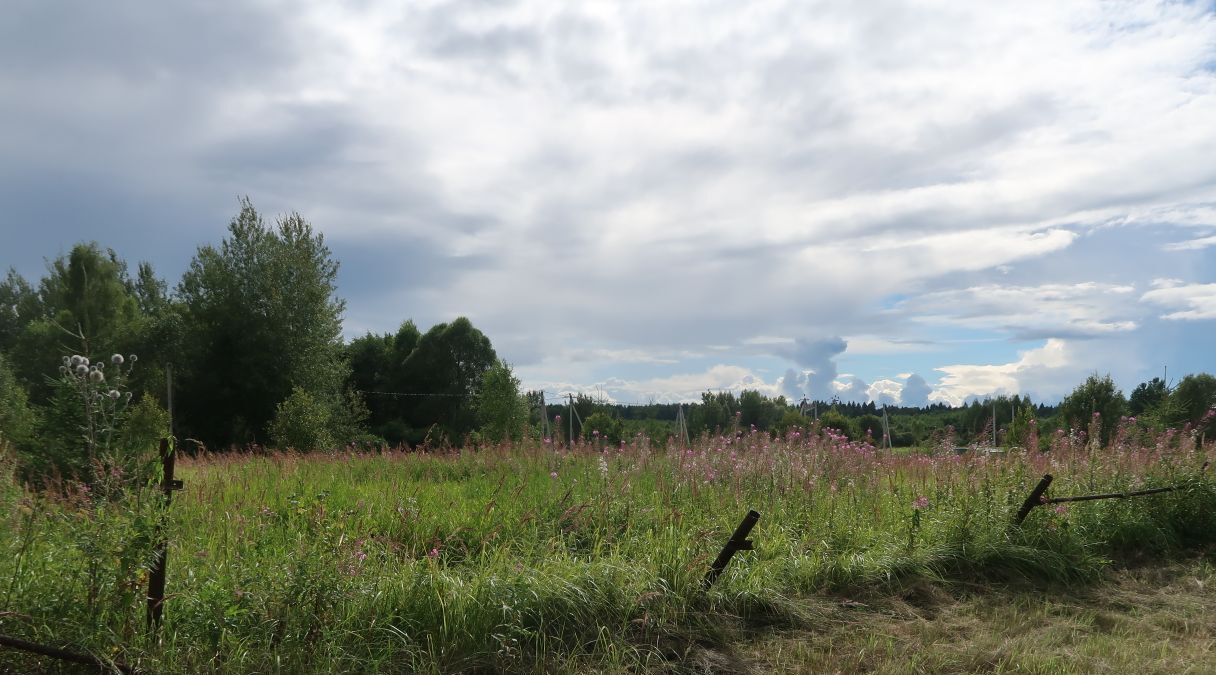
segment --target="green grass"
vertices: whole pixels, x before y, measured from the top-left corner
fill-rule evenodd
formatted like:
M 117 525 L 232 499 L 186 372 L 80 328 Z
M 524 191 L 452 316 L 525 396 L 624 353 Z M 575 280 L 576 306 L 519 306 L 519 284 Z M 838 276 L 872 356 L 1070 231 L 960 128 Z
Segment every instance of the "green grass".
M 1098 451 L 1066 437 L 1057 438 L 1052 452 L 998 458 L 879 454 L 870 447 L 815 433 L 778 441 L 757 434 L 700 440 L 693 448 L 652 448 L 644 439 L 623 448 L 530 446 L 437 454 L 213 456 L 179 461 L 179 476 L 187 482 L 164 519 L 155 490 L 130 491 L 122 500 L 99 500 L 77 488 L 64 497 L 32 493 L 6 478 L 0 487 L 0 632 L 122 659 L 156 672 L 528 672 L 740 669 L 740 630 L 793 630 L 816 622 L 813 598 L 856 591 L 887 593 L 936 580 L 1071 582 L 1100 580 L 1112 557 L 1140 548 L 1162 553 L 1206 542 L 1216 530 L 1216 482 L 1199 469 L 1208 456 L 1189 439 L 1163 438 Z M 1012 516 L 1040 475 L 1054 473 L 1053 495 L 1113 491 L 1181 483 L 1186 489 L 1162 495 L 1036 509 L 1022 528 L 1010 526 Z M 165 626 L 155 641 L 143 627 L 143 596 L 151 544 L 159 526 L 171 540 Z M 699 583 L 712 559 L 749 507 L 760 512 L 755 551 L 740 553 L 709 593 Z M 0 664 L 16 671 L 40 662 L 0 651 Z

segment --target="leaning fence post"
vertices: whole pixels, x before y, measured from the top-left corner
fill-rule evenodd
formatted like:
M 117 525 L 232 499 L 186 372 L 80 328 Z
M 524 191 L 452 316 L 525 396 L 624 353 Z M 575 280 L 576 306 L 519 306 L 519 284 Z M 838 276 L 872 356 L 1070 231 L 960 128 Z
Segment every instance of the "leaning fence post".
M 147 622 L 150 629 L 154 631 L 159 627 L 162 621 L 166 579 L 168 542 L 164 532 L 161 528 L 157 534 L 153 560 L 149 576 L 149 588 L 147 602 Z M 166 513 L 171 503 L 172 491 L 183 488 L 183 482 L 174 478 L 175 458 L 175 451 L 170 448 L 169 438 L 161 439 L 160 451 L 163 473 L 161 486 Z
M 1024 520 L 1033 508 L 1041 504 L 1042 497 L 1050 485 L 1053 479 L 1052 474 L 1045 474 L 1041 480 L 1031 492 L 1016 515 L 1015 522 L 1020 525 Z
M 704 588 L 708 589 L 722 573 L 737 551 L 753 549 L 753 542 L 747 539 L 748 533 L 753 529 L 760 517 L 760 513 L 750 509 L 712 564 L 703 581 Z

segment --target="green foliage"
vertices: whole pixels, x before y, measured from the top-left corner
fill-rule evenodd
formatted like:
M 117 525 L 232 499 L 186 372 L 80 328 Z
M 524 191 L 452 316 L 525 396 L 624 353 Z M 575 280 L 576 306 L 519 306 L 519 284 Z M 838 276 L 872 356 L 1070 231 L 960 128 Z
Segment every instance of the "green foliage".
M 1086 430 L 1090 427 L 1096 415 L 1098 418 L 1099 444 L 1105 448 L 1120 422 L 1120 418 L 1127 412 L 1127 402 L 1122 393 L 1116 386 L 1109 375 L 1103 376 L 1094 374 L 1090 376 L 1061 402 L 1059 413 L 1063 420 L 1074 429 Z
M 439 323 L 422 335 L 412 321 L 405 321 L 395 335 L 368 334 L 353 341 L 346 350 L 351 364 L 349 386 L 363 393 L 369 411 L 369 423 L 374 431 L 393 443 L 418 443 L 437 436 L 457 440 L 474 431 L 481 423 L 477 416 L 477 395 L 483 377 L 499 361 L 490 340 L 466 318 L 460 317 L 450 323 Z
M 12 351 L 17 345 L 19 339 L 25 328 L 38 312 L 38 298 L 31 285 L 14 270 L 10 268 L 4 280 L 0 282 L 0 353 Z
M 858 437 L 857 428 L 852 421 L 834 408 L 821 414 L 818 419 L 819 425 L 821 429 L 831 429 L 841 433 L 850 439 L 854 439 Z
M 704 654 L 738 631 L 754 641 L 756 626 L 815 628 L 825 597 L 922 592 L 927 582 L 1046 581 L 1057 587 L 1099 578 L 1121 551 L 1173 554 L 1190 545 L 1204 551 L 1216 535 L 1216 477 L 1199 469 L 1208 455 L 1192 442 L 1128 447 L 1117 453 L 1094 453 L 1061 439 L 1050 455 L 1014 453 L 1002 458 L 905 456 L 858 451 L 858 445 L 814 434 L 777 442 L 762 432 L 706 439 L 670 452 L 641 442 L 608 453 L 535 447 L 445 453 L 391 452 L 354 456 L 276 454 L 179 460 L 186 490 L 176 493 L 169 517 L 159 516 L 155 491 L 128 492 L 121 501 L 97 501 L 81 489 L 65 496 L 28 494 L 10 481 L 0 483 L 0 601 L 5 634 L 117 657 L 147 672 L 638 672 L 705 669 Z M 1010 519 L 1049 461 L 1059 495 L 1178 485 L 1184 490 L 1147 497 L 1036 508 L 1020 528 Z M 142 629 L 144 573 L 158 528 L 172 544 L 166 622 L 158 640 Z M 709 561 L 749 507 L 762 512 L 753 550 L 740 552 L 711 590 L 700 584 Z
M 883 442 L 884 434 L 883 422 L 881 417 L 872 414 L 868 414 L 857 418 L 854 422 L 858 438 L 869 438 L 874 445 L 881 446 Z
M 22 455 L 22 470 L 27 479 L 37 481 L 56 476 L 73 479 L 96 485 L 106 480 L 112 468 L 124 473 L 133 466 L 138 434 L 133 430 L 129 444 L 125 442 L 123 430 L 127 421 L 132 393 L 127 385 L 137 357 L 114 354 L 107 358 L 92 358 L 82 355 L 63 356 L 57 377 L 47 379 L 52 391 L 50 402 L 42 416 L 37 445 L 31 444 Z M 133 480 L 141 480 L 136 476 L 126 476 Z
M 0 352 L 0 439 L 18 448 L 27 449 L 32 446 L 37 425 L 37 417 L 29 404 L 27 394 L 17 381 L 4 356 Z
M 242 200 L 240 212 L 230 223 L 227 236 L 219 247 L 201 246 L 176 290 L 181 301 L 181 361 L 174 364 L 179 375 L 178 425 L 186 435 L 218 446 L 255 441 L 276 414 L 276 406 L 299 387 L 309 394 L 316 405 L 328 408 L 327 420 L 341 417 L 343 383 L 349 369 L 342 357 L 341 318 L 345 303 L 336 297 L 337 265 L 323 239 L 300 215 L 293 213 L 279 219 L 273 228 L 267 225 L 247 198 Z
M 1162 406 L 1161 421 L 1167 427 L 1181 428 L 1188 424 L 1192 425 L 1199 432 L 1211 435 L 1216 426 L 1211 412 L 1216 405 L 1216 377 L 1205 373 L 1188 375 L 1181 380 L 1169 395 L 1166 404 Z
M 783 436 L 792 430 L 797 428 L 804 429 L 809 429 L 813 421 L 812 419 L 795 410 L 791 409 L 783 412 L 780 419 L 774 424 L 773 429 L 779 436 Z
M 502 360 L 497 360 L 482 376 L 480 386 L 475 399 L 476 414 L 481 437 L 484 441 L 495 444 L 523 440 L 529 412 L 526 400 L 519 391 L 520 381 L 514 375 L 510 366 Z
M 1169 393 L 1166 383 L 1163 379 L 1155 377 L 1149 381 L 1140 383 L 1133 391 L 1129 399 L 1128 412 L 1134 416 L 1138 416 L 1152 412 L 1165 400 Z
M 624 431 L 622 422 L 606 412 L 594 412 L 584 421 L 583 430 L 584 440 L 603 443 L 613 446 L 617 446 L 621 443 Z
M 126 353 L 136 350 L 147 325 L 134 293 L 134 285 L 127 273 L 127 265 L 112 249 L 103 249 L 96 243 L 82 243 L 74 246 L 69 253 L 48 263 L 47 274 L 40 282 L 36 295 L 32 295 L 24 281 L 10 273 L 6 292 L 15 311 L 8 311 L 8 330 L 16 334 L 10 352 L 14 369 L 27 388 L 34 403 L 43 405 L 53 396 L 53 384 L 46 379 L 44 365 L 51 354 L 95 354 L 101 349 Z
M 302 387 L 295 387 L 290 395 L 276 407 L 276 412 L 268 430 L 270 436 L 278 448 L 302 451 L 327 450 L 333 448 L 333 439 L 330 433 L 332 408 L 314 397 Z

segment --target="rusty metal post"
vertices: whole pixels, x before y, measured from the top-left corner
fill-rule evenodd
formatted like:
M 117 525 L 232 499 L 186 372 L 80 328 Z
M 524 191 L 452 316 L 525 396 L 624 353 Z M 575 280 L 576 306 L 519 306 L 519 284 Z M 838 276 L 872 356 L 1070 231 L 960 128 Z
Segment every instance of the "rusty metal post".
M 723 572 L 737 551 L 744 550 L 753 550 L 753 542 L 746 538 L 759 520 L 760 514 L 752 509 L 743 519 L 712 564 L 703 581 L 704 588 L 708 589 Z

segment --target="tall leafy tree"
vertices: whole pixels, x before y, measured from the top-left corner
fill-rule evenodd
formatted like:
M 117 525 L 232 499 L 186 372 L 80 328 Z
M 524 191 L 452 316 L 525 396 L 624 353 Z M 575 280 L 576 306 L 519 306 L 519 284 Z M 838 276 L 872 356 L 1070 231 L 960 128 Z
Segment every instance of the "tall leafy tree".
M 481 436 L 490 443 L 517 441 L 523 438 L 525 427 L 528 421 L 529 411 L 527 399 L 519 393 L 520 381 L 506 362 L 498 360 L 483 374 L 475 400 L 475 410 Z
M 22 325 L 11 353 L 11 365 L 30 391 L 32 400 L 41 405 L 50 398 L 50 388 L 45 376 L 57 368 L 61 357 L 66 354 L 79 354 L 97 358 L 117 352 L 129 353 L 138 345 L 147 325 L 127 272 L 127 264 L 111 249 L 103 249 L 96 243 L 79 243 L 68 253 L 48 263 L 47 274 L 41 281 L 35 298 L 31 298 L 19 281 L 11 285 L 19 297 L 17 316 Z
M 1094 374 L 1089 377 L 1062 401 L 1059 410 L 1060 415 L 1067 425 L 1075 429 L 1088 429 L 1095 414 L 1100 415 L 1099 442 L 1103 447 L 1108 443 L 1119 423 L 1120 419 L 1127 411 L 1127 401 L 1109 375 L 1101 376 Z
M 181 303 L 181 364 L 176 363 L 180 428 L 194 437 L 218 446 L 262 440 L 278 405 L 297 388 L 339 413 L 342 406 L 342 387 L 348 367 L 342 356 L 341 317 L 345 303 L 336 296 L 337 264 L 323 240 L 299 214 L 291 213 L 269 226 L 246 197 L 219 247 L 201 246 L 176 290 Z
M 416 346 L 402 362 L 401 380 L 402 392 L 417 394 L 406 421 L 415 429 L 427 429 L 434 424 L 452 440 L 457 440 L 475 429 L 474 398 L 479 388 L 483 374 L 497 362 L 497 356 L 489 339 L 466 318 L 460 317 L 450 323 L 438 323 L 419 338 Z

